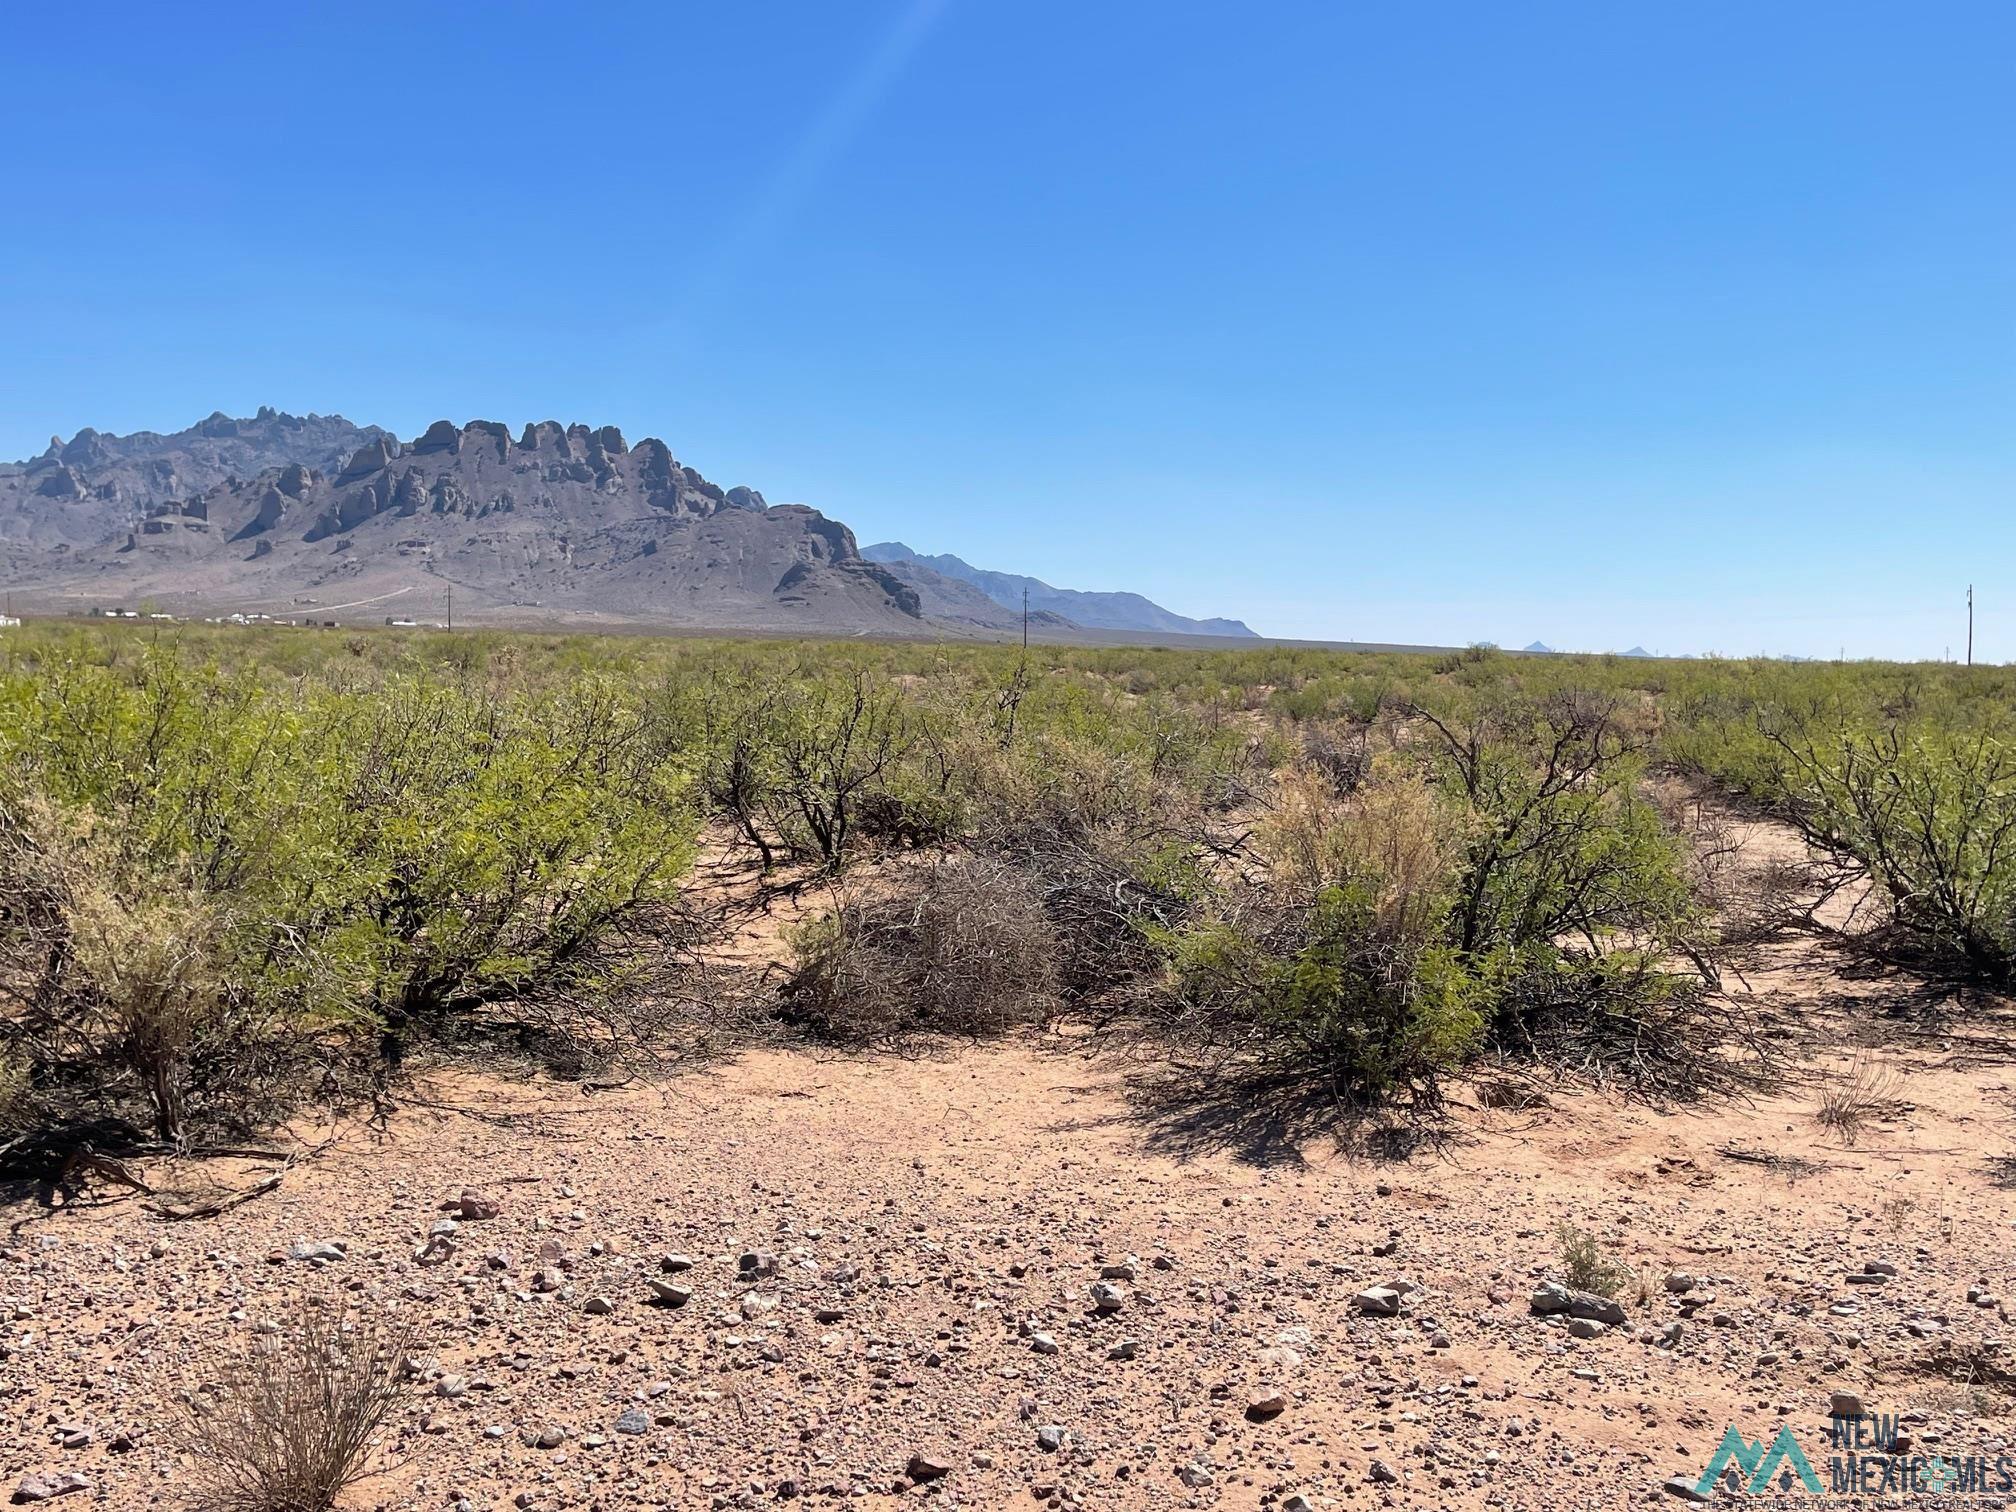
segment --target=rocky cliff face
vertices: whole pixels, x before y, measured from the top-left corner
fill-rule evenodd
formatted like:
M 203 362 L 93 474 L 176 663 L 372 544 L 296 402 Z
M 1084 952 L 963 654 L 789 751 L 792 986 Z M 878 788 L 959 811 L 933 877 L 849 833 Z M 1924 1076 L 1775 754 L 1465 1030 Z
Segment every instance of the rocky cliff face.
M 249 422 L 217 415 L 184 433 L 117 437 L 86 431 L 30 462 L 0 470 L 0 578 L 55 608 L 152 600 L 171 612 L 216 614 L 256 608 L 279 617 L 365 611 L 430 620 L 444 617 L 451 588 L 458 618 L 571 619 L 748 629 L 915 632 L 923 619 L 918 590 L 860 556 L 850 530 L 801 505 L 769 506 L 754 489 L 717 487 L 652 438 L 631 447 L 615 428 L 538 422 L 515 434 L 495 421 L 437 422 L 410 443 L 336 417 L 290 417 L 266 409 Z
M 266 407 L 247 420 L 216 413 L 186 430 L 167 435 L 144 431 L 122 436 L 85 428 L 67 442 L 53 436 L 45 453 L 31 461 L 0 467 L 0 490 L 12 483 L 26 486 L 35 496 L 75 503 L 91 499 L 132 508 L 204 492 L 235 477 L 248 477 L 295 461 L 327 469 L 365 443 L 388 435 L 375 426 L 358 426 L 340 416 L 295 416 Z

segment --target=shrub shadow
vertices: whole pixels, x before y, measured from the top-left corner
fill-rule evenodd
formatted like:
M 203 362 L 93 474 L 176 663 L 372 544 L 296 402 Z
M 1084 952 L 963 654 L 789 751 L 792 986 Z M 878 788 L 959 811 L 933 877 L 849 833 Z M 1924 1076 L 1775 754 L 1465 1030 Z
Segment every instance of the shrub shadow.
M 1423 1153 L 1440 1153 L 1463 1138 L 1438 1106 L 1366 1110 L 1343 1098 L 1331 1087 L 1302 1078 L 1269 1077 L 1218 1067 L 1160 1065 L 1131 1072 L 1123 1078 L 1124 1111 L 1051 1125 L 1049 1131 L 1063 1134 L 1124 1126 L 1140 1134 L 1147 1151 L 1184 1161 L 1223 1156 L 1259 1168 L 1305 1169 L 1312 1165 L 1307 1148 L 1320 1143 L 1343 1157 L 1381 1163 L 1401 1163 Z

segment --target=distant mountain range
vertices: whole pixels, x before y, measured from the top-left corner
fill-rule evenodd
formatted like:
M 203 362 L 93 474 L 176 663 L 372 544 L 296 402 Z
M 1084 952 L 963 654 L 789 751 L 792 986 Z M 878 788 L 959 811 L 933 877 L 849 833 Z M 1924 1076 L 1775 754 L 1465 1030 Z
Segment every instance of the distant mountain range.
M 1524 652 L 1531 654 L 1557 654 L 1553 648 L 1537 640 L 1522 648 Z M 1641 646 L 1634 646 L 1629 650 L 1618 654 L 1625 657 L 1650 659 L 1654 655 Z
M 535 422 L 515 434 L 496 421 L 437 422 L 411 441 L 335 416 L 295 416 L 265 407 L 248 420 L 217 414 L 182 432 L 115 435 L 85 429 L 27 462 L 0 465 L 0 576 L 20 607 L 49 612 L 142 605 L 183 616 L 264 613 L 276 618 L 445 620 L 451 607 L 457 621 L 574 623 L 854 634 L 1007 636 L 1021 627 L 1020 584 L 1030 585 L 1031 628 L 1054 639 L 1085 630 L 1251 635 L 1238 621 L 1188 621 L 1132 594 L 1078 594 L 1006 575 L 978 573 L 956 558 L 876 560 L 859 550 L 850 529 L 801 504 L 769 505 L 755 489 L 717 487 L 652 438 L 630 446 L 615 428 Z
M 1255 637 L 1255 632 L 1239 620 L 1222 618 L 1196 619 L 1172 613 L 1137 593 L 1088 591 L 1058 588 L 1032 577 L 977 568 L 954 555 L 921 555 L 900 542 L 883 542 L 862 548 L 863 558 L 889 566 L 907 581 L 920 582 L 918 569 L 977 587 L 993 604 L 1020 613 L 1025 601 L 1031 612 L 1053 615 L 1085 628 L 1144 631 L 1167 634 Z

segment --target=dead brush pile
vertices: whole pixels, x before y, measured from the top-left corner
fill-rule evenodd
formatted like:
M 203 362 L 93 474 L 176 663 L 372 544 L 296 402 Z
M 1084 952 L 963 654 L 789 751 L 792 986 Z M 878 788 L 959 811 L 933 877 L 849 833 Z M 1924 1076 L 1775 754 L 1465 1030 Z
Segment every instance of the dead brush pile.
M 860 889 L 831 912 L 800 926 L 789 936 L 793 970 L 782 995 L 781 1016 L 825 1041 L 856 1046 L 898 1046 L 926 1034 L 990 1036 L 1049 1017 L 1058 1008 L 1055 938 L 1039 897 L 1022 874 L 998 861 L 980 857 L 952 857 L 919 869 L 872 893 Z

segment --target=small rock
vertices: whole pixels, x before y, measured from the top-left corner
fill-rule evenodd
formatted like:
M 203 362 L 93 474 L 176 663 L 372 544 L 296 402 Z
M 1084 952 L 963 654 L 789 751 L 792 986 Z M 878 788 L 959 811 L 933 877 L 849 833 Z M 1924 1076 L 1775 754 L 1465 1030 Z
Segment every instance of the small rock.
M 1402 1298 L 1400 1293 L 1388 1286 L 1373 1286 L 1360 1291 L 1353 1299 L 1354 1306 L 1362 1313 L 1378 1316 L 1389 1316 L 1398 1314 L 1401 1308 Z
M 1625 1310 L 1614 1300 L 1592 1293 L 1573 1290 L 1554 1282 L 1545 1282 L 1533 1292 L 1530 1299 L 1531 1311 L 1537 1315 L 1567 1313 L 1573 1317 L 1590 1319 L 1615 1326 L 1626 1322 Z
M 1828 1414 L 1834 1418 L 1858 1418 L 1864 1416 L 1864 1407 L 1860 1394 L 1850 1391 L 1835 1391 L 1829 1395 Z
M 92 1483 L 83 1476 L 70 1472 L 52 1475 L 25 1475 L 18 1484 L 13 1495 L 15 1503 L 30 1503 L 48 1500 L 72 1493 L 92 1490 Z
M 1055 1453 L 1061 1450 L 1067 1437 L 1066 1430 L 1060 1425 L 1047 1425 L 1037 1428 L 1037 1441 L 1039 1449 L 1049 1453 Z
M 597 1296 L 589 1299 L 584 1305 L 583 1309 L 584 1313 L 594 1316 L 606 1316 L 614 1313 L 614 1304 L 611 1299 L 601 1296 Z
M 629 1436 L 639 1436 L 648 1432 L 651 1425 L 649 1415 L 640 1408 L 632 1407 L 623 1412 L 614 1423 L 614 1433 Z
M 905 1474 L 914 1482 L 921 1484 L 937 1480 L 951 1473 L 953 1466 L 944 1457 L 923 1453 L 916 1453 L 911 1456 L 906 1465 Z
M 1368 1476 L 1374 1483 L 1390 1484 L 1399 1483 L 1400 1475 L 1384 1459 L 1373 1459 L 1368 1468 Z
M 1246 1409 L 1246 1416 L 1254 1421 L 1265 1420 L 1279 1416 L 1290 1405 L 1286 1391 L 1271 1387 L 1258 1390 L 1249 1398 Z
M 1101 1313 L 1111 1313 L 1121 1308 L 1124 1303 L 1124 1294 L 1118 1286 L 1103 1281 L 1092 1285 L 1091 1296 L 1095 1309 Z
M 347 1254 L 347 1246 L 338 1241 L 310 1241 L 303 1239 L 295 1242 L 288 1250 L 288 1258 L 295 1261 L 315 1261 L 332 1262 L 344 1260 Z
M 692 1294 L 691 1288 L 677 1283 L 664 1281 L 653 1278 L 648 1281 L 655 1302 L 666 1306 L 677 1307 L 682 1306 L 689 1300 Z

